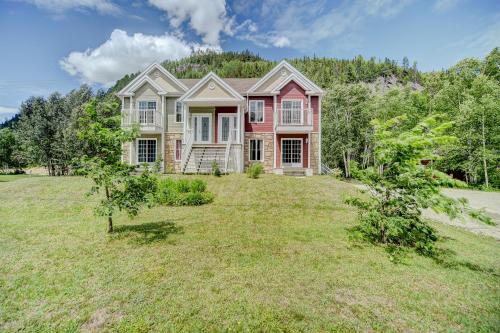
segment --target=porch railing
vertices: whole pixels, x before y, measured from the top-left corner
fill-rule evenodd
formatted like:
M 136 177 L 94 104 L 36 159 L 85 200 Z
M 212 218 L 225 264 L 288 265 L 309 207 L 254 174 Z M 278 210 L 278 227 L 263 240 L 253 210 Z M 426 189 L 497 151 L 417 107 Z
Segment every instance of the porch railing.
M 160 111 L 156 109 L 122 109 L 122 124 L 125 126 L 130 126 L 134 124 L 139 124 L 141 128 L 145 127 L 164 128 L 162 115 Z
M 233 137 L 235 141 L 238 142 L 238 130 L 236 129 L 232 129 L 234 130 L 230 130 L 230 131 L 226 145 L 225 156 L 225 160 L 224 158 L 225 165 L 224 169 L 225 173 L 228 173 L 228 168 L 231 152 L 231 146 L 233 142 Z
M 186 132 L 186 136 L 184 148 L 182 149 L 181 160 L 181 172 L 184 172 L 186 167 L 192 150 L 192 146 L 194 141 L 194 135 L 192 129 L 187 129 Z
M 312 126 L 313 120 L 312 112 L 312 108 L 304 108 L 300 109 L 296 108 L 278 108 L 277 111 L 278 112 L 277 123 L 278 126 Z

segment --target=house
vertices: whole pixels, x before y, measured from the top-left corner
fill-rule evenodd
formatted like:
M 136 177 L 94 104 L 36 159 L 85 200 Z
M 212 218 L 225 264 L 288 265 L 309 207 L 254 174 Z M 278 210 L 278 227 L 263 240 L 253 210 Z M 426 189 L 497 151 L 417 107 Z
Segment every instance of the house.
M 128 127 L 138 122 L 141 134 L 134 142 L 123 145 L 123 160 L 135 165 L 154 162 L 158 159 L 162 160 L 162 169 L 184 173 L 209 173 L 215 160 L 222 172 L 243 172 L 248 165 L 255 162 L 262 163 L 266 172 L 313 175 L 321 172 L 321 99 L 324 91 L 287 62 L 283 61 L 262 78 L 221 78 L 212 72 L 200 79 L 178 79 L 159 64 L 152 64 L 117 94 L 122 103 L 123 126 Z

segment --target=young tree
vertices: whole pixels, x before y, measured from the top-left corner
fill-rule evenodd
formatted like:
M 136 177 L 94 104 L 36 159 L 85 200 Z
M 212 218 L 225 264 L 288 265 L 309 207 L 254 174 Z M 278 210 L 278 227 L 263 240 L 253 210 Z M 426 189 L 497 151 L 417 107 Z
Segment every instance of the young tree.
M 81 130 L 79 134 L 80 140 L 84 141 L 88 147 L 87 154 L 81 158 L 79 171 L 85 176 L 92 179 L 95 184 L 91 189 L 90 195 L 104 191 L 104 197 L 96 209 L 96 214 L 100 216 L 106 216 L 108 220 L 108 233 L 113 232 L 113 214 L 118 210 L 125 210 L 130 217 L 136 216 L 142 205 L 151 203 L 157 188 L 157 180 L 154 174 L 145 166 L 145 170 L 138 176 L 134 176 L 135 167 L 121 162 L 122 147 L 123 143 L 133 140 L 137 134 L 137 129 L 125 130 L 120 127 L 120 116 L 107 116 L 107 114 L 115 114 L 119 106 L 117 103 L 104 103 L 101 107 L 103 112 L 97 112 L 97 100 L 92 100 L 85 106 L 85 114 L 81 120 Z
M 441 116 L 435 115 L 425 119 L 409 130 L 401 132 L 396 128 L 405 122 L 406 116 L 397 117 L 384 122 L 373 120 L 376 141 L 375 156 L 381 168 L 371 167 L 359 172 L 358 177 L 368 187 L 369 199 L 351 198 L 347 201 L 360 209 L 360 224 L 358 229 L 365 238 L 371 241 L 395 246 L 412 247 L 422 254 L 429 255 L 435 253 L 433 244 L 437 239 L 437 235 L 434 229 L 423 220 L 421 215 L 424 208 L 432 208 L 439 212 L 443 212 L 454 218 L 465 208 L 456 200 L 446 197 L 440 193 L 440 187 L 452 184 L 453 180 L 446 175 L 431 168 L 422 166 L 420 162 L 424 159 L 436 160 L 439 156 L 435 153 L 437 148 L 456 139 L 446 134 L 452 125 L 452 122 L 441 122 Z
M 10 168 L 19 164 L 15 163 L 13 153 L 14 155 L 15 141 L 15 137 L 10 128 L 4 128 L 0 130 L 0 170 L 5 167 Z

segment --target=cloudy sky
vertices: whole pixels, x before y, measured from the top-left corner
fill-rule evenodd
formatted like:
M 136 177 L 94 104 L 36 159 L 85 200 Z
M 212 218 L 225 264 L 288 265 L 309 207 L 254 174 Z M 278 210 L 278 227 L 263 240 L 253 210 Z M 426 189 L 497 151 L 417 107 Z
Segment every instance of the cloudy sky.
M 366 57 L 391 58 L 399 61 L 405 56 L 418 63 L 420 70 L 444 69 L 463 57 L 482 57 L 495 46 L 500 46 L 500 0 L 321 0 L 317 1 L 305 0 L 130 0 L 0 0 L 0 121 L 16 112 L 23 100 L 32 95 L 47 95 L 56 90 L 65 93 L 83 83 L 89 83 L 97 87 L 110 85 L 125 74 L 142 69 L 152 62 L 183 57 L 198 49 L 235 50 L 249 49 L 267 58 L 275 60 L 306 55 L 348 58 L 361 54 Z

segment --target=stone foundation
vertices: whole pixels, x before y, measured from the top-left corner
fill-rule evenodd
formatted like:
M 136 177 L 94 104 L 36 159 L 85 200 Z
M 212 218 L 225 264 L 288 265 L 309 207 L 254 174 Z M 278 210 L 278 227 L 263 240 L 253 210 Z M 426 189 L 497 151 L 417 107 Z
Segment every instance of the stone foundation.
M 319 168 L 319 133 L 311 133 L 310 136 L 311 140 L 310 145 L 310 168 L 311 168 L 314 175 L 318 174 Z
M 122 161 L 125 163 L 129 164 L 130 162 L 130 142 L 127 142 L 122 144 Z
M 174 172 L 179 173 L 181 166 L 181 161 L 175 161 L 175 140 L 182 140 L 182 133 L 165 133 L 164 167 L 164 172 Z
M 275 134 L 271 133 L 246 132 L 244 139 L 244 162 L 245 168 L 249 166 L 252 162 L 249 159 L 249 149 L 250 145 L 249 140 L 254 139 L 263 140 L 263 160 L 260 162 L 263 164 L 265 172 L 272 172 L 273 168 L 274 152 L 274 135 Z

